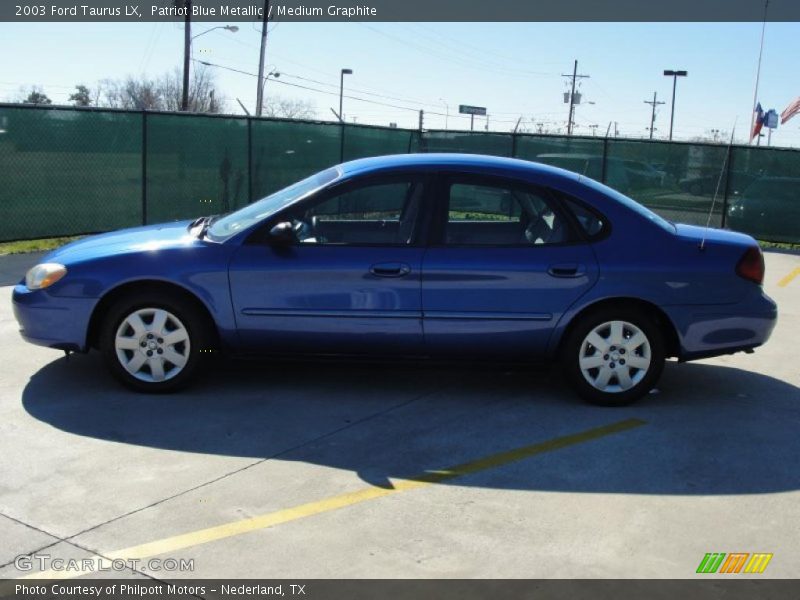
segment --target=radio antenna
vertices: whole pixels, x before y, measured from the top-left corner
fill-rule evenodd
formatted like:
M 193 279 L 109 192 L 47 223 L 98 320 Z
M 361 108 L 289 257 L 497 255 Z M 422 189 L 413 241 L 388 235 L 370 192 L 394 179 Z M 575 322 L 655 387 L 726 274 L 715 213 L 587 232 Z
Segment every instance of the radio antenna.
M 705 243 L 716 201 L 720 188 L 722 180 L 726 171 L 728 158 L 731 153 L 731 149 L 734 138 L 736 125 L 738 118 L 738 116 L 734 122 L 729 143 L 726 150 L 717 183 L 708 215 L 703 237 L 699 246 L 700 251 L 704 250 Z M 728 185 L 731 182 L 727 182 Z

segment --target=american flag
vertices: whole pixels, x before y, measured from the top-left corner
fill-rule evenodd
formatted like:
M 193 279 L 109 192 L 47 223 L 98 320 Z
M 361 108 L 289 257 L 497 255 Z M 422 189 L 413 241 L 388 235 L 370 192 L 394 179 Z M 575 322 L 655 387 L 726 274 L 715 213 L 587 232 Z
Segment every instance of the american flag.
M 800 96 L 787 106 L 781 114 L 781 124 L 785 124 L 787 121 L 800 111 Z

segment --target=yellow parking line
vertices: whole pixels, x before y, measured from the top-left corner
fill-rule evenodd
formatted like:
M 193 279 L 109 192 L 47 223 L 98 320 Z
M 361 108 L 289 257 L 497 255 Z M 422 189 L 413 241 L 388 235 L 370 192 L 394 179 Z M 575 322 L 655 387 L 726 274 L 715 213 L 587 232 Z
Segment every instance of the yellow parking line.
M 371 487 L 315 501 L 278 511 L 170 537 L 104 554 L 109 559 L 142 559 L 173 552 L 331 511 L 395 493 L 439 483 L 516 462 L 529 457 L 583 443 L 644 425 L 645 421 L 637 419 L 628 419 L 622 421 L 499 453 L 445 469 L 426 472 L 415 478 L 394 481 L 391 488 Z M 81 576 L 92 571 L 49 571 L 29 575 L 23 578 L 38 578 L 65 579 Z M 97 559 L 98 564 L 105 564 L 102 559 Z
M 777 285 L 780 287 L 786 287 L 796 276 L 800 275 L 800 267 L 798 267 L 793 270 L 787 275 L 779 281 Z

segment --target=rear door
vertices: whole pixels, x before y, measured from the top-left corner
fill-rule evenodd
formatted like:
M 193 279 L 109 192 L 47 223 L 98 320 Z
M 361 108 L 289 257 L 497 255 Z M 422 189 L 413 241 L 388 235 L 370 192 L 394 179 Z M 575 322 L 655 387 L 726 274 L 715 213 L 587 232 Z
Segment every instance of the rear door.
M 576 233 L 574 223 L 552 194 L 543 189 L 511 179 L 463 174 L 445 174 L 436 187 L 437 217 L 429 247 L 423 262 L 422 303 L 426 348 L 433 354 L 471 354 L 534 357 L 544 354 L 550 334 L 562 313 L 596 282 L 598 269 L 592 250 Z

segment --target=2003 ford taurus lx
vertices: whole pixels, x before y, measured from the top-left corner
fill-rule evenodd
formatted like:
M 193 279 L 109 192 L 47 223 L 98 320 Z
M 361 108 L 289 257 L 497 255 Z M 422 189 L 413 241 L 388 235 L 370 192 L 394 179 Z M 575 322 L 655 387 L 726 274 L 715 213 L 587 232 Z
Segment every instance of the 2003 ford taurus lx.
M 513 361 L 559 359 L 576 391 L 589 402 L 605 405 L 626 404 L 648 392 L 660 378 L 666 356 L 685 360 L 750 350 L 766 342 L 777 320 L 777 305 L 761 290 L 764 268 L 762 253 L 752 237 L 727 231 L 672 224 L 607 186 L 565 170 L 529 162 L 477 155 L 423 154 L 362 159 L 330 168 L 230 214 L 112 232 L 79 240 L 50 253 L 14 288 L 13 305 L 25 340 L 66 351 L 100 350 L 114 376 L 135 390 L 159 392 L 178 389 L 196 375 L 204 353 L 210 350 L 236 355 L 258 354 L 468 358 Z

